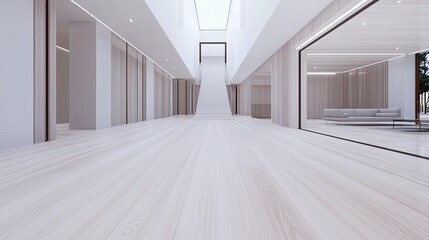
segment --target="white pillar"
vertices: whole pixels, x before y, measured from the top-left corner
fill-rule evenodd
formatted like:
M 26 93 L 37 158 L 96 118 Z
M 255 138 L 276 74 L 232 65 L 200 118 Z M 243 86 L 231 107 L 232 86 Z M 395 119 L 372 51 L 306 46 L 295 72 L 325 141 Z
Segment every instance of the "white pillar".
M 153 120 L 155 117 L 154 111 L 155 109 L 154 103 L 155 105 L 155 99 L 154 90 L 155 92 L 154 85 L 155 78 L 154 71 L 154 63 L 150 61 L 147 61 L 145 67 L 146 65 L 146 119 L 149 120 Z
M 71 22 L 69 32 L 69 44 L 70 52 L 69 61 L 70 65 L 69 72 L 70 76 L 69 81 L 69 102 L 70 106 L 69 115 L 70 129 L 97 129 L 106 128 L 111 126 L 111 35 L 110 31 L 100 24 L 95 22 Z
M 107 128 L 112 126 L 111 121 L 111 108 L 112 110 L 111 97 L 112 96 L 111 89 L 112 84 L 111 75 L 112 75 L 111 68 L 111 55 L 112 51 L 111 36 L 111 31 L 103 26 L 97 22 L 96 51 L 96 97 L 96 104 L 97 115 L 96 119 L 97 123 L 97 129 L 103 128 Z
M 19 1 L 0 1 L 0 27 L 2 36 L 0 39 L 1 52 L 0 57 L 0 149 L 28 145 L 33 144 L 33 82 L 33 55 L 34 51 L 33 42 L 33 0 L 21 0 Z
M 402 117 L 408 119 L 415 119 L 415 55 L 409 55 L 389 62 L 388 69 L 388 108 L 400 108 L 401 110 Z

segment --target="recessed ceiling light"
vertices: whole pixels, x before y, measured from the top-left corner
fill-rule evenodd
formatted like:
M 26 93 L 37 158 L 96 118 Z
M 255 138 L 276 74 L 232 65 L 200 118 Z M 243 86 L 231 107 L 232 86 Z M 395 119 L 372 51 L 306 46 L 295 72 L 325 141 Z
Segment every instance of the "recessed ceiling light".
M 133 19 L 130 18 L 129 21 L 131 24 L 133 21 Z
M 166 59 L 165 62 L 168 62 L 170 60 Z
M 108 29 L 117 36 L 125 42 L 126 42 L 131 46 L 138 50 L 142 55 L 146 57 L 146 58 L 157 66 L 164 70 L 169 75 L 173 78 L 175 77 L 163 68 L 157 63 L 152 59 L 128 41 L 118 33 L 99 19 L 86 9 L 75 1 L 76 0 L 70 0 L 72 3 L 82 10 L 91 17 Z
M 314 65 L 314 69 L 317 69 L 316 65 L 315 67 Z
M 365 22 L 361 24 L 364 26 L 366 26 L 366 22 Z
M 401 48 L 397 47 L 396 46 L 396 50 L 399 50 Z
M 173 67 L 173 71 L 174 70 L 177 68 Z
M 401 0 L 397 0 L 396 3 L 401 3 L 403 1 Z

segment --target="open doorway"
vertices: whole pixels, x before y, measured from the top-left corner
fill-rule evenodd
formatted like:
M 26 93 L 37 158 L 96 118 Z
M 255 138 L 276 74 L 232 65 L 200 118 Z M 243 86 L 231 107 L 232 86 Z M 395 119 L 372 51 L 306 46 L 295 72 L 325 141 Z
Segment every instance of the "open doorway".
M 200 42 L 199 47 L 199 63 L 201 63 L 203 58 L 206 57 L 223 57 L 226 64 L 227 62 L 227 43 L 225 42 Z
M 69 42 L 70 36 L 69 32 L 70 26 L 73 22 L 91 22 L 95 20 L 70 1 L 58 1 L 56 5 L 56 61 L 56 138 L 60 139 L 77 133 L 81 131 L 71 131 L 69 126 L 70 118 L 69 114 L 70 110 L 70 79 L 69 81 L 70 73 L 69 71 L 70 67 L 70 47 Z

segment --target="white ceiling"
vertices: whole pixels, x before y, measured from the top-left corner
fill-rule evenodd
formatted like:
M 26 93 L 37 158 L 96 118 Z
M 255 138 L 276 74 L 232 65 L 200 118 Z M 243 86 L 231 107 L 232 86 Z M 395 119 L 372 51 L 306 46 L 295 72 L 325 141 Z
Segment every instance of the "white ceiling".
M 73 0 L 122 37 L 167 71 L 174 77 L 187 78 L 193 78 L 193 76 L 170 40 L 167 36 L 144 0 L 129 0 L 125 1 L 119 0 L 112 0 L 108 1 L 102 0 Z M 57 17 L 59 22 L 72 21 L 93 21 L 92 17 L 88 17 L 81 9 L 76 7 L 70 0 L 57 0 Z M 65 28 L 68 24 L 59 24 Z M 129 19 L 133 19 L 132 24 Z
M 187 45 L 173 44 L 176 37 L 166 32 L 152 12 L 162 12 L 162 9 L 150 9 L 155 8 L 161 8 L 166 4 L 175 5 L 168 1 L 150 1 L 151 8 L 146 0 L 112 0 L 108 1 L 102 0 L 73 0 L 104 23 L 175 77 L 180 78 L 193 78 L 196 71 L 192 68 L 192 64 L 197 64 L 197 57 L 186 57 L 183 53 L 195 51 L 196 56 L 198 52 L 198 48 L 193 49 L 192 44 Z M 304 1 L 284 0 L 277 0 L 272 2 L 280 1 L 272 15 L 262 29 L 251 34 L 257 38 L 241 53 L 244 57 L 237 66 L 234 76 L 234 80 L 240 82 L 252 73 L 297 32 L 333 0 L 308 0 Z M 93 21 L 92 17 L 90 17 L 68 0 L 57 0 L 58 14 L 59 43 L 66 47 L 69 45 L 66 36 L 68 29 L 67 21 Z M 279 31 L 279 26 L 284 26 L 286 21 L 293 23 Z M 257 18 L 257 14 L 246 17 L 252 19 Z M 164 28 L 174 23 L 163 23 Z M 190 32 L 185 29 L 184 36 L 178 36 L 182 38 Z M 197 46 L 198 38 L 189 40 L 194 41 Z M 134 19 L 131 24 L 129 18 Z M 186 38 L 179 40 L 186 42 Z M 260 9 L 254 9 L 255 13 Z M 248 0 L 245 4 L 250 5 Z M 173 21 L 176 17 L 169 19 Z M 251 0 L 257 2 L 260 0 Z
M 332 0 L 306 0 L 302 1 L 290 0 L 281 0 L 262 29 L 258 33 L 256 40 L 249 46 L 244 58 L 240 63 L 233 75 L 232 82 L 235 83 L 239 83 L 246 79 L 249 76 L 260 66 L 308 23 L 332 2 Z M 258 18 L 258 9 L 255 9 L 255 18 Z M 245 15 L 248 16 L 249 12 L 245 12 Z M 248 23 L 245 23 L 247 28 Z
M 343 72 L 394 58 L 393 54 L 404 55 L 429 48 L 429 0 L 403 0 L 399 3 L 395 0 L 381 0 L 369 8 L 307 49 L 305 53 L 323 53 L 318 56 L 307 55 L 308 67 L 308 72 Z M 342 56 L 335 55 L 334 53 L 341 53 Z

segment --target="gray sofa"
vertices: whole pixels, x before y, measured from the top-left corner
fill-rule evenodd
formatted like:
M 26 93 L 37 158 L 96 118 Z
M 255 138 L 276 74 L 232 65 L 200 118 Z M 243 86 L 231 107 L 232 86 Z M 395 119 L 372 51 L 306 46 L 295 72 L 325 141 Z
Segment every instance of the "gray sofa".
M 383 122 L 392 121 L 395 119 L 401 119 L 401 109 L 390 109 L 323 109 L 323 120 L 342 122 Z

